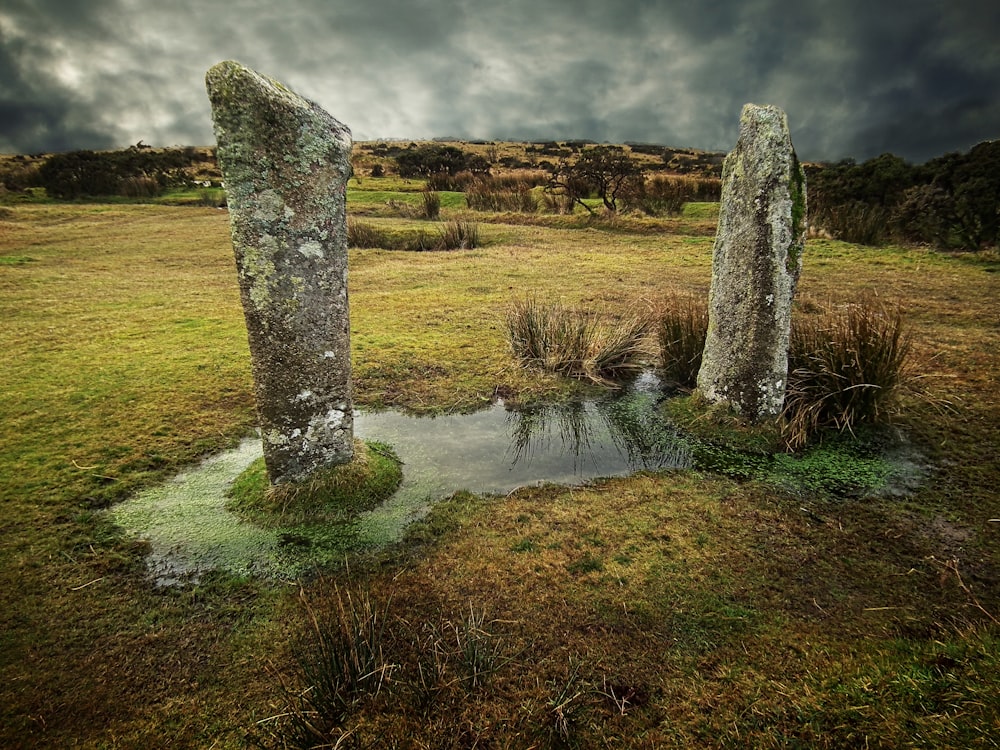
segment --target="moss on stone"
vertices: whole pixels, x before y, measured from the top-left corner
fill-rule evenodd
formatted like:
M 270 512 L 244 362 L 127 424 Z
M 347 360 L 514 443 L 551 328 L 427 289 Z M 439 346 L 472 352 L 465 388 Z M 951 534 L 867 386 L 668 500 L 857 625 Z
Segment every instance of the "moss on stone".
M 793 150 L 792 161 L 791 177 L 789 188 L 792 205 L 791 212 L 791 227 L 792 237 L 788 252 L 787 267 L 788 272 L 797 278 L 801 266 L 802 252 L 804 248 L 804 239 L 807 210 L 807 203 L 806 184 L 804 171 L 796 155 Z

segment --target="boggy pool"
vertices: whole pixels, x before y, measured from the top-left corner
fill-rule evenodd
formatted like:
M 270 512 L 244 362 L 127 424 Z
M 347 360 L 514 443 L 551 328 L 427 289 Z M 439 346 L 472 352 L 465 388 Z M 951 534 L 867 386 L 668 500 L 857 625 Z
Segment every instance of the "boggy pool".
M 272 530 L 257 527 L 227 510 L 227 491 L 234 479 L 262 453 L 260 439 L 245 439 L 238 448 L 212 457 L 166 483 L 143 492 L 110 511 L 118 524 L 149 543 L 148 566 L 159 584 L 181 583 L 209 570 L 273 577 L 292 577 L 317 566 L 343 561 L 346 554 L 398 540 L 408 524 L 424 515 L 433 504 L 459 490 L 503 495 L 520 486 L 542 483 L 581 484 L 593 478 L 692 466 L 741 478 L 755 477 L 807 497 L 817 494 L 840 496 L 908 493 L 921 484 L 929 467 L 905 442 L 876 448 L 855 440 L 826 442 L 798 456 L 744 453 L 704 442 L 679 432 L 659 406 L 665 396 L 659 379 L 647 372 L 623 387 L 598 398 L 516 410 L 499 403 L 477 413 L 431 417 L 412 416 L 393 411 L 355 414 L 355 435 L 391 444 L 403 463 L 403 480 L 397 492 L 382 505 L 343 524 L 312 524 Z
M 688 445 L 656 406 L 663 396 L 660 382 L 652 373 L 645 373 L 618 390 L 597 398 L 519 410 L 508 409 L 501 403 L 471 414 L 422 417 L 391 411 L 355 414 L 355 436 L 391 444 L 404 464 L 401 487 L 385 504 L 326 534 L 303 534 L 258 528 L 225 509 L 229 484 L 261 453 L 260 440 L 246 439 L 236 449 L 214 456 L 162 485 L 146 490 L 111 511 L 117 523 L 149 543 L 148 566 L 159 584 L 170 584 L 189 579 L 207 570 L 220 569 L 239 574 L 291 577 L 314 565 L 342 558 L 346 550 L 375 546 L 398 539 L 407 525 L 425 514 L 433 503 L 459 490 L 503 494 L 521 486 L 541 483 L 580 484 L 594 478 L 691 465 Z

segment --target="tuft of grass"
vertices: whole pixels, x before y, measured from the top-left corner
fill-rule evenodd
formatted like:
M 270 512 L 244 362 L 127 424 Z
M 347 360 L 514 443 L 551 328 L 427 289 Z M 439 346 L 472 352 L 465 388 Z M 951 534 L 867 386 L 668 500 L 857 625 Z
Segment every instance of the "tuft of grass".
M 654 326 L 659 346 L 661 368 L 665 377 L 683 387 L 694 389 L 700 368 L 708 327 L 708 309 L 706 300 L 692 295 L 675 295 L 662 299 L 654 313 Z
M 453 626 L 456 642 L 459 666 L 462 672 L 462 681 L 468 693 L 484 686 L 486 682 L 511 660 L 505 640 L 497 634 L 486 628 L 487 623 L 485 610 L 477 611 L 470 601 L 468 615 L 462 617 L 461 621 Z
M 451 221 L 446 224 L 441 231 L 440 240 L 436 249 L 445 250 L 470 249 L 476 248 L 481 244 L 478 224 L 474 222 L 462 221 Z
M 846 242 L 870 246 L 881 246 L 886 244 L 889 238 L 890 212 L 879 206 L 872 206 L 857 200 L 816 212 L 813 223 L 833 234 L 837 238 Z
M 649 316 L 639 313 L 631 313 L 618 320 L 605 320 L 595 313 L 570 309 L 558 303 L 544 303 L 533 296 L 510 303 L 504 319 L 504 327 L 509 347 L 515 357 L 521 361 L 558 374 L 601 382 L 639 369 L 646 354 L 646 341 L 649 329 Z
M 348 243 L 350 247 L 361 248 L 376 248 L 414 252 L 438 251 L 476 248 L 482 244 L 478 223 L 463 221 L 452 221 L 447 223 L 437 232 L 429 231 L 423 228 L 408 228 L 391 232 L 369 223 L 352 219 L 348 221 Z
M 721 180 L 713 177 L 702 177 L 675 175 L 655 175 L 644 182 L 636 185 L 623 196 L 625 208 L 653 216 L 675 216 L 680 214 L 688 202 L 702 202 L 719 201 L 721 194 Z
M 351 735 L 341 728 L 354 708 L 363 701 L 378 696 L 398 666 L 387 659 L 384 648 L 387 634 L 389 603 L 379 606 L 366 591 L 354 593 L 334 587 L 332 612 L 320 614 L 300 590 L 300 600 L 307 613 L 308 628 L 295 641 L 292 650 L 298 669 L 298 684 L 287 685 L 279 679 L 285 705 L 284 712 L 257 724 L 283 747 L 306 748 L 339 746 L 339 741 Z
M 429 220 L 436 220 L 439 218 L 441 206 L 441 196 L 437 191 L 426 189 L 422 193 L 422 209 L 421 218 Z
M 899 395 L 913 380 L 908 359 L 911 349 L 910 339 L 899 307 L 882 301 L 873 296 L 866 296 L 859 301 L 822 314 L 793 322 L 789 353 L 789 373 L 785 402 L 781 417 L 783 437 L 790 448 L 797 449 L 824 430 L 853 432 L 859 425 L 887 422 L 896 410 Z
M 519 186 L 512 188 L 497 187 L 488 182 L 478 182 L 469 186 L 465 192 L 467 204 L 470 209 L 481 211 L 528 213 L 535 213 L 538 209 L 538 201 L 530 186 Z
M 381 229 L 369 223 L 348 218 L 347 227 L 347 239 L 349 247 L 360 248 L 388 248 L 389 241 L 387 233 Z

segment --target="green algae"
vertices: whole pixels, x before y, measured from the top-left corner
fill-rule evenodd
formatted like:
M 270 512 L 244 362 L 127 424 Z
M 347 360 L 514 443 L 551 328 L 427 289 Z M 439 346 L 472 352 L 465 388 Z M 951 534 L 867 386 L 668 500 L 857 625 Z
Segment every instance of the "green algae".
M 233 481 L 239 476 L 244 492 L 257 476 L 263 476 L 262 445 L 258 439 L 246 439 L 235 449 L 213 456 L 164 484 L 143 491 L 111 511 L 112 519 L 129 533 L 149 544 L 147 566 L 158 584 L 169 585 L 195 579 L 208 569 L 269 578 L 293 578 L 307 570 L 342 561 L 347 554 L 390 543 L 400 537 L 403 529 L 416 515 L 406 496 L 372 508 L 399 486 L 399 465 L 385 445 L 379 444 L 368 453 L 376 456 L 377 471 L 371 473 L 377 478 L 362 491 L 363 502 L 353 504 L 350 510 L 332 512 L 330 505 L 308 522 L 301 513 L 293 519 L 260 525 L 265 515 L 259 508 L 250 512 L 246 502 L 240 513 L 231 511 Z
M 167 483 L 146 490 L 111 510 L 112 519 L 127 531 L 146 541 L 151 546 L 147 565 L 159 583 L 173 583 L 211 569 L 225 570 L 235 574 L 268 574 L 277 570 L 274 552 L 277 540 L 274 533 L 244 522 L 225 509 L 226 491 L 233 478 L 261 453 L 260 441 L 245 439 L 236 449 L 208 458 L 198 466 L 180 474 Z

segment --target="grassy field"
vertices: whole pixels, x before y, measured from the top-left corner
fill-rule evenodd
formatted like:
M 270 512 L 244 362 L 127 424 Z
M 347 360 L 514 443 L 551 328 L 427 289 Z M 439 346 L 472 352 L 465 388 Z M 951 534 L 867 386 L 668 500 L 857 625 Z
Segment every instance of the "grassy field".
M 393 668 L 380 694 L 358 697 L 343 723 L 344 747 L 657 747 L 669 746 L 996 747 L 1000 733 L 1000 436 L 1000 329 L 996 254 L 950 256 L 900 247 L 873 249 L 825 240 L 809 242 L 800 287 L 802 299 L 852 300 L 869 291 L 903 304 L 927 387 L 953 405 L 945 412 L 914 401 L 899 423 L 931 467 L 923 487 L 906 497 L 844 498 L 789 493 L 768 485 L 682 471 L 605 480 L 583 488 L 531 487 L 500 498 L 456 494 L 399 546 L 303 582 L 273 582 L 209 574 L 197 585 L 155 589 L 144 575 L 143 547 L 111 525 L 100 510 L 247 434 L 254 422 L 248 353 L 224 210 L 153 205 L 37 205 L 0 208 L 0 338 L 5 354 L 0 379 L 0 745 L 6 747 L 234 747 L 272 742 L 298 678 L 297 653 L 313 622 L 335 615 L 342 596 L 370 597 L 386 618 L 383 652 Z M 351 250 L 352 345 L 357 405 L 434 412 L 474 409 L 501 395 L 514 402 L 559 395 L 574 387 L 558 378 L 518 369 L 505 350 L 500 324 L 507 302 L 528 293 L 620 314 L 673 291 L 705 294 L 709 285 L 714 214 L 696 206 L 679 219 L 594 221 L 578 216 L 473 215 L 448 199 L 441 218 L 478 218 L 483 247 L 447 253 Z M 392 227 L 415 225 L 385 202 L 407 191 L 367 178 L 352 187 L 352 212 Z

